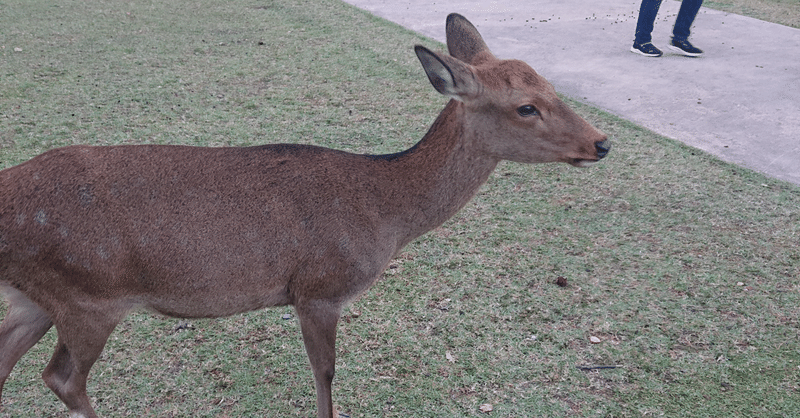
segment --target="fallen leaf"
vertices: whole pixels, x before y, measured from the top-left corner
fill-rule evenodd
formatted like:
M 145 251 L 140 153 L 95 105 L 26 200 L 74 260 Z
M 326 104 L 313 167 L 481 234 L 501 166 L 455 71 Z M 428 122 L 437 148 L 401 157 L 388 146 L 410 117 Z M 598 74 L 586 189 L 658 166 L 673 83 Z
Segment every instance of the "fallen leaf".
M 18 47 L 15 47 L 14 50 L 16 52 L 22 52 L 22 49 Z
M 593 344 L 597 344 L 601 343 L 601 339 L 595 336 L 590 336 L 590 342 Z
M 479 410 L 484 413 L 488 413 L 492 411 L 493 411 L 493 405 L 488 403 L 486 403 L 481 405 L 480 404 Z
M 447 350 L 445 357 L 446 355 L 446 358 L 449 362 L 454 363 L 455 361 L 455 359 L 453 355 L 448 351 Z

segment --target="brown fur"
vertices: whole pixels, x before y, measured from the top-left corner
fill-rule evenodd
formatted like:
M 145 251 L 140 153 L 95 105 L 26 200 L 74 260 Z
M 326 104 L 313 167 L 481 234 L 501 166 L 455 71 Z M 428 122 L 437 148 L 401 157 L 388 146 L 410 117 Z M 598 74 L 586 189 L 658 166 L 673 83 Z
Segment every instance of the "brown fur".
M 0 391 L 16 361 L 55 324 L 59 343 L 42 377 L 75 416 L 96 417 L 86 393 L 86 377 L 115 326 L 131 309 L 143 307 L 176 317 L 220 317 L 270 306 L 295 305 L 316 382 L 319 418 L 330 418 L 333 412 L 330 388 L 334 373 L 336 325 L 342 306 L 370 287 L 406 244 L 449 219 L 471 199 L 501 159 L 525 162 L 566 162 L 581 166 L 601 159 L 609 149 L 605 137 L 562 104 L 549 84 L 523 62 L 495 60 L 473 26 L 461 16 L 451 15 L 447 22 L 448 44 L 452 56 L 437 54 L 418 46 L 416 51 L 434 87 L 452 99 L 419 143 L 405 152 L 384 156 L 358 155 L 314 146 L 270 145 L 246 148 L 209 148 L 152 145 L 95 147 L 75 146 L 51 150 L 27 162 L 0 172 L 0 288 L 6 292 L 10 308 L 0 328 Z M 539 114 L 520 116 L 519 107 L 533 104 Z

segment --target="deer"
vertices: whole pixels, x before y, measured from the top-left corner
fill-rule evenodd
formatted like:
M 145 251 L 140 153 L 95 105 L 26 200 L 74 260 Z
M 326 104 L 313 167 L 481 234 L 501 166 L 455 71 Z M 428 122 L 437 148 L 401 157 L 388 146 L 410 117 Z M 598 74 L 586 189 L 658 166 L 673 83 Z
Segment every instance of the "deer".
M 414 50 L 433 88 L 449 100 L 422 139 L 406 151 L 385 155 L 358 154 L 309 145 L 276 144 L 247 147 L 197 147 L 174 145 L 75 145 L 49 150 L 21 164 L 0 171 L 0 286 L 9 306 L 0 328 L 0 392 L 17 361 L 55 325 L 57 346 L 41 377 L 67 408 L 71 418 L 98 418 L 87 394 L 87 378 L 113 329 L 132 311 L 142 309 L 177 318 L 209 318 L 224 317 L 268 307 L 293 305 L 315 382 L 318 418 L 334 417 L 331 387 L 335 371 L 337 326 L 343 307 L 368 289 L 408 243 L 445 222 L 469 202 L 502 159 L 523 163 L 561 162 L 584 168 L 603 159 L 612 147 L 607 136 L 580 117 L 559 98 L 552 85 L 523 61 L 496 59 L 473 24 L 459 14 L 450 14 L 446 21 L 447 54 L 416 45 Z

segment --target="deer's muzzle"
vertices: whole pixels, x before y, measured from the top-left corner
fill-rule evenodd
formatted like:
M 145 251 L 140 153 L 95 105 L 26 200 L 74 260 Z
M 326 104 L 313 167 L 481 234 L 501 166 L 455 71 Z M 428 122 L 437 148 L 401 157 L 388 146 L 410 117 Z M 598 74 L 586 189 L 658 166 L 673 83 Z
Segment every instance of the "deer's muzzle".
M 611 141 L 607 139 L 606 140 L 600 141 L 595 143 L 595 147 L 597 152 L 598 159 L 602 159 L 603 158 L 607 155 L 611 148 Z

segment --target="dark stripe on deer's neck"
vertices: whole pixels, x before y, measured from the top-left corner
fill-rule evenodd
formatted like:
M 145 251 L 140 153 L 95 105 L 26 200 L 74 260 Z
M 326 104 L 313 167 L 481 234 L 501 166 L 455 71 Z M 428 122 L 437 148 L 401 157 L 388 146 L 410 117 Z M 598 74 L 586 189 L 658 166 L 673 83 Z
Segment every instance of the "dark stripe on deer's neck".
M 461 102 L 451 100 L 438 117 L 424 137 L 415 146 L 404 152 L 388 156 L 396 169 L 392 171 L 395 178 L 392 183 L 396 186 L 395 196 L 404 196 L 403 201 L 391 203 L 399 206 L 399 216 L 403 217 L 408 229 L 401 240 L 401 246 L 430 230 L 441 225 L 461 209 L 475 194 L 483 183 L 485 183 L 498 162 L 476 149 L 477 145 L 475 138 L 465 136 L 465 132 L 474 132 L 475 130 L 466 128 L 465 109 Z

